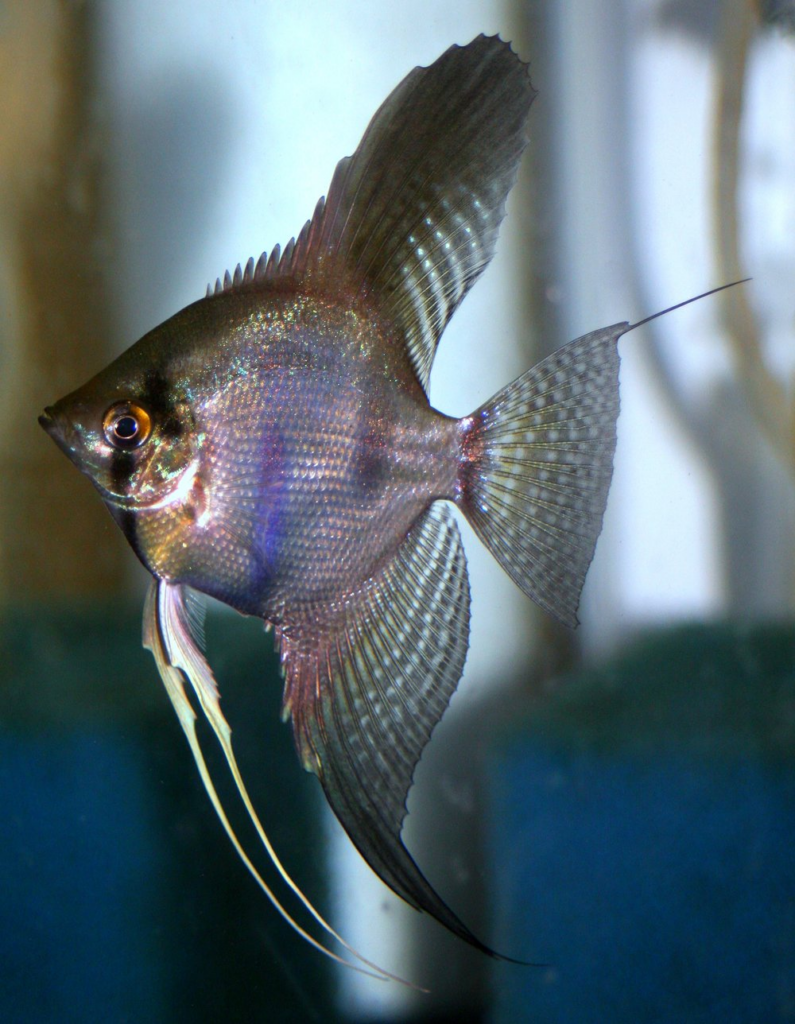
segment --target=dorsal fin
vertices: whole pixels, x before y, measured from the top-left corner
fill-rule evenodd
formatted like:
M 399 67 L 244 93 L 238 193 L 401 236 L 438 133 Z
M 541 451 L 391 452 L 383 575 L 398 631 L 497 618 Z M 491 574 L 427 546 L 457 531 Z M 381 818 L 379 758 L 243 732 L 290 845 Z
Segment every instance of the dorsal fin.
M 296 240 L 253 265 L 253 260 L 216 283 L 214 292 L 255 285 L 264 280 L 287 279 L 319 293 L 344 293 L 349 299 L 366 298 L 399 329 L 420 382 L 425 388 L 440 335 L 458 305 L 493 256 L 498 230 L 526 141 L 524 124 L 535 93 L 524 64 L 500 38 L 480 36 L 464 47 L 453 46 L 428 68 L 415 68 L 386 99 L 372 119 L 355 153 L 337 165 L 326 200 L 321 199 Z

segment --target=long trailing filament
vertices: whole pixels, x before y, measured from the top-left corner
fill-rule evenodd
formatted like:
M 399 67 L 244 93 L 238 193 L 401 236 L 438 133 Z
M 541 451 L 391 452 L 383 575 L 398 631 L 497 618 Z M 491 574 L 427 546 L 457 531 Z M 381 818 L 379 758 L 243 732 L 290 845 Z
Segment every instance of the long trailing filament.
M 144 615 L 144 646 L 152 652 L 165 687 L 187 739 L 205 789 L 222 825 L 239 856 L 258 885 L 288 924 L 315 949 L 346 967 L 379 980 L 392 980 L 415 990 L 426 991 L 370 961 L 341 937 L 316 909 L 284 868 L 263 827 L 250 799 L 233 751 L 230 728 L 220 708 L 218 690 L 212 671 L 192 637 L 182 588 L 158 580 L 153 582 L 148 595 Z M 228 819 L 209 772 L 196 733 L 196 716 L 185 693 L 182 679 L 187 679 L 194 691 L 204 714 L 222 749 L 236 786 L 254 828 L 281 878 L 319 925 L 366 967 L 361 967 L 343 958 L 319 942 L 294 919 L 261 876 L 241 845 Z

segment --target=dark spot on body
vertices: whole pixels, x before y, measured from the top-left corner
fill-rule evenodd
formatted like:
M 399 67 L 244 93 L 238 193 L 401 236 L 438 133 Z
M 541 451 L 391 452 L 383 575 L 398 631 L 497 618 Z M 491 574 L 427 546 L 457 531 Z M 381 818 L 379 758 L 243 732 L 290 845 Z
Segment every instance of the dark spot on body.
M 133 510 L 109 504 L 108 508 L 113 518 L 123 533 L 137 556 L 144 565 L 148 567 L 138 542 L 137 523 L 137 515 Z
M 121 449 L 114 449 L 111 457 L 110 474 L 114 492 L 118 494 L 128 494 L 130 487 L 130 479 L 136 463 L 135 452 Z
M 183 423 L 178 414 L 178 410 L 183 403 L 179 400 L 175 400 L 173 388 L 164 374 L 159 369 L 153 369 L 146 374 L 144 381 L 144 400 L 156 426 L 161 435 L 170 438 L 177 438 L 182 435 L 184 428 Z
M 381 431 L 370 429 L 357 439 L 354 466 L 354 481 L 363 497 L 368 497 L 380 494 L 385 487 L 390 474 L 390 454 Z
M 152 369 L 146 373 L 144 380 L 144 394 L 152 414 L 157 415 L 163 415 L 173 410 L 173 390 L 167 378 L 158 369 Z

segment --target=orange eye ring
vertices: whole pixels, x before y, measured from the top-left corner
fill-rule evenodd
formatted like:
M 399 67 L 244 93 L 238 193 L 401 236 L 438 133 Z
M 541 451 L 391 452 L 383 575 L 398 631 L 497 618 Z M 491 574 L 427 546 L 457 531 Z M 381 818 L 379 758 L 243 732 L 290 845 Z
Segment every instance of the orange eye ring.
M 151 434 L 152 424 L 150 415 L 143 407 L 132 401 L 124 401 L 115 404 L 106 412 L 103 418 L 103 430 L 105 438 L 110 445 L 116 449 L 129 451 L 138 448 L 145 443 Z

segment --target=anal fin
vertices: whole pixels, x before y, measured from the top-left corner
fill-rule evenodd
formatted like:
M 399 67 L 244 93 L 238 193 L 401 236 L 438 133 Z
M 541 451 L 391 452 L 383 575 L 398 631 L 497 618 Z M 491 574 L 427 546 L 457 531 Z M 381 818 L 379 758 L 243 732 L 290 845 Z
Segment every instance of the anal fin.
M 448 704 L 462 672 L 468 644 L 469 622 L 469 590 L 465 559 L 457 527 L 448 506 L 436 502 L 414 525 L 392 561 L 343 607 L 332 624 L 321 631 L 314 623 L 281 636 L 285 676 L 285 715 L 291 714 L 297 747 L 304 766 L 318 775 L 332 808 L 364 859 L 389 887 L 415 908 L 426 911 L 470 945 L 492 954 L 442 900 L 419 869 L 400 838 L 407 797 L 421 752 Z

